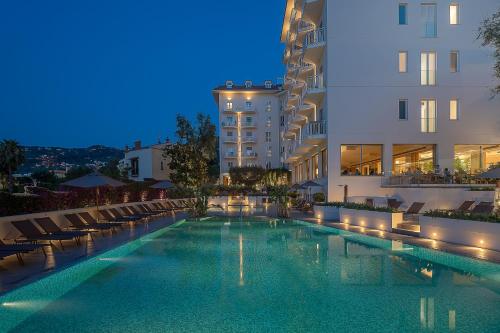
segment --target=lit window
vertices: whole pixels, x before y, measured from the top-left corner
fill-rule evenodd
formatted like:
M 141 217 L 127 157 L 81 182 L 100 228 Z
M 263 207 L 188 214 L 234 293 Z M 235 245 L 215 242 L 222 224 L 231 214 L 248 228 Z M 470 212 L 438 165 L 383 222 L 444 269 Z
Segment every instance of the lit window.
M 271 132 L 266 132 L 265 135 L 265 142 L 271 142 Z
M 437 9 L 436 4 L 421 4 L 421 15 L 422 21 L 423 37 L 432 38 L 437 37 Z
M 407 4 L 405 4 L 401 3 L 400 5 L 399 3 L 399 25 L 406 25 L 408 24 L 407 17 Z
M 456 99 L 451 99 L 450 102 L 450 112 L 449 114 L 450 120 L 458 120 L 459 112 L 459 101 Z
M 453 73 L 457 73 L 459 70 L 459 55 L 458 51 L 451 51 L 450 54 L 450 72 Z
M 228 100 L 226 103 L 226 109 L 228 110 L 232 110 L 233 106 L 233 105 L 232 101 Z
M 341 145 L 341 175 L 346 176 L 373 176 L 382 174 L 382 154 L 383 150 L 382 145 L 374 145 L 371 144 L 367 145 Z
M 399 100 L 399 108 L 398 119 L 401 120 L 407 120 L 408 118 L 408 101 L 406 100 Z
M 451 4 L 449 8 L 450 19 L 450 23 L 451 25 L 455 25 L 459 24 L 459 8 L 458 4 Z
M 431 133 L 436 132 L 436 100 L 421 100 L 421 133 Z
M 436 52 L 421 52 L 421 85 L 425 86 L 428 85 L 436 85 Z
M 407 55 L 408 55 L 406 51 L 400 51 L 399 54 L 398 58 L 399 64 L 399 73 L 407 73 L 407 63 L 408 59 Z

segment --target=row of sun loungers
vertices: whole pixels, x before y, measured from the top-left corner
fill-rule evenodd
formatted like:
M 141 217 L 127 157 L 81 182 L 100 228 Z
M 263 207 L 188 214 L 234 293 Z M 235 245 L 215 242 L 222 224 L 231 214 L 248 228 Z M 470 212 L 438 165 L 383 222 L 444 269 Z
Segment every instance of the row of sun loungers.
M 62 228 L 49 217 L 35 218 L 33 222 L 29 220 L 22 220 L 10 222 L 17 229 L 22 236 L 15 238 L 13 244 L 5 244 L 0 239 L 0 260 L 11 255 L 16 255 L 20 264 L 23 264 L 22 255 L 36 250 L 42 250 L 45 256 L 44 246 L 53 246 L 53 242 L 58 242 L 62 250 L 64 250 L 63 241 L 74 241 L 77 245 L 81 245 L 81 237 L 88 236 L 93 241 L 92 234 L 105 231 L 112 231 L 117 228 L 122 228 L 123 224 L 130 223 L 143 222 L 147 223 L 151 218 L 160 216 L 189 208 L 195 203 L 194 199 L 188 199 L 184 200 L 156 202 L 145 204 L 126 205 L 116 208 L 103 209 L 99 210 L 99 219 L 94 218 L 90 213 L 86 212 L 69 214 L 65 214 L 64 217 L 70 225 L 66 228 Z

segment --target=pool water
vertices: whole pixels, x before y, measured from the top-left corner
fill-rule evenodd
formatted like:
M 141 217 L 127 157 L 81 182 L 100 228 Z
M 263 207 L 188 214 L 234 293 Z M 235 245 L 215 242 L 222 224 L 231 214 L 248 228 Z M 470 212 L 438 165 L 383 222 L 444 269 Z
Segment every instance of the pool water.
M 500 332 L 500 265 L 475 260 L 296 221 L 215 218 L 199 222 L 185 221 L 158 231 L 9 293 L 0 298 L 0 331 L 25 332 L 361 332 Z

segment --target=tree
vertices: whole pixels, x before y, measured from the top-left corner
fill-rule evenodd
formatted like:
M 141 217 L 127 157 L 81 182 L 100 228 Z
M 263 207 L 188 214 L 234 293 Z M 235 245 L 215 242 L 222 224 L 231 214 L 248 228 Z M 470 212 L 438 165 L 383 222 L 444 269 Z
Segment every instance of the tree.
M 68 170 L 66 174 L 65 181 L 67 181 L 81 177 L 90 173 L 93 171 L 90 167 L 84 166 L 75 166 Z
M 12 193 L 14 184 L 13 174 L 24 161 L 24 149 L 14 140 L 3 140 L 0 144 L 0 173 L 4 175 L 7 179 L 7 185 L 9 193 Z
M 284 168 L 278 168 L 276 169 L 272 169 L 266 170 L 264 177 L 264 181 L 265 185 L 269 187 L 283 185 L 289 185 L 291 178 L 291 172 L 288 170 Z
M 286 185 L 282 185 L 278 186 L 274 186 L 269 189 L 269 196 L 272 202 L 276 203 L 278 217 L 288 218 L 289 214 L 288 208 L 289 198 L 289 192 L 290 188 Z
M 203 189 L 211 180 L 211 174 L 216 163 L 216 148 L 217 144 L 216 131 L 216 127 L 211 121 L 209 115 L 197 114 L 197 123 L 195 128 L 184 116 L 177 115 L 177 126 L 176 135 L 178 139 L 176 143 L 165 147 L 164 156 L 170 160 L 169 165 L 171 172 L 171 180 L 175 183 L 192 191 L 197 198 L 197 205 L 193 211 L 194 216 L 199 217 L 207 213 L 208 201 L 208 192 Z
M 479 34 L 478 38 L 482 39 L 482 46 L 491 46 L 495 49 L 494 53 L 495 61 L 494 69 L 495 73 L 495 77 L 500 80 L 500 10 L 495 13 L 489 18 L 483 21 L 482 25 L 479 29 Z M 500 84 L 498 84 L 492 89 L 495 94 L 500 94 Z
M 211 123 L 210 117 L 202 114 L 197 114 L 197 128 L 193 127 L 189 121 L 183 116 L 177 114 L 177 129 L 176 134 L 178 141 L 174 144 L 166 146 L 164 153 L 164 157 L 170 157 L 169 165 L 171 172 L 171 180 L 175 183 L 188 188 L 198 188 L 209 182 L 209 166 L 216 157 L 216 129 L 215 125 Z
M 119 161 L 118 159 L 114 159 L 109 161 L 106 165 L 100 168 L 99 170 L 102 174 L 115 179 L 121 179 L 123 175 L 119 168 Z
M 248 187 L 254 187 L 258 184 L 262 183 L 265 171 L 262 167 L 258 166 L 246 166 L 242 167 L 234 167 L 229 170 L 230 179 L 233 184 L 238 185 L 242 185 Z
M 56 189 L 57 186 L 59 182 L 59 180 L 54 174 L 54 173 L 46 169 L 38 169 L 40 170 L 35 170 L 31 175 L 32 179 L 36 180 L 37 184 L 37 186 L 40 185 L 44 187 L 48 188 L 52 190 Z

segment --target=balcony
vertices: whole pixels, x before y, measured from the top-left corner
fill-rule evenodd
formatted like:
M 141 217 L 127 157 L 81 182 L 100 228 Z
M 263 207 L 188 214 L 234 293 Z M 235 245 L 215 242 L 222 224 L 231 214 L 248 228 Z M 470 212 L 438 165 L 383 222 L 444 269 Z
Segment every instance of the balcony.
M 236 121 L 225 121 L 221 122 L 222 127 L 225 128 L 233 128 L 237 127 L 237 125 Z
M 256 111 L 255 105 L 254 107 L 253 105 L 251 106 L 237 107 L 236 111 L 234 112 L 243 113 L 255 113 Z
M 304 59 L 308 61 L 314 63 L 318 65 L 323 55 L 324 49 L 326 45 L 326 28 L 322 28 L 310 32 L 305 35 L 304 40 L 304 45 L 305 49 L 304 54 Z
M 304 20 L 300 20 L 298 27 L 298 32 L 299 34 L 304 33 L 311 31 L 315 29 L 315 25 L 312 23 Z
M 256 143 L 257 140 L 255 136 L 243 136 L 241 139 L 241 143 L 245 144 L 252 143 Z
M 307 123 L 302 129 L 301 134 L 301 141 L 305 144 L 314 145 L 318 145 L 326 141 L 327 137 L 327 124 L 325 120 L 321 121 L 315 121 Z
M 236 159 L 238 157 L 236 152 L 230 151 L 228 153 L 227 151 L 224 155 L 226 159 Z
M 223 142 L 229 144 L 236 144 L 238 141 L 237 137 L 233 136 L 224 136 L 223 138 Z
M 223 112 L 226 113 L 234 113 L 235 111 L 232 106 L 230 107 L 226 107 L 228 106 L 224 107 Z
M 320 23 L 323 11 L 324 5 L 324 0 L 305 0 L 304 2 L 302 15 L 302 19 L 305 20 L 309 21 L 317 25 Z
M 240 123 L 241 128 L 255 128 L 257 125 L 255 121 L 244 121 Z
M 257 158 L 258 154 L 255 152 L 246 152 L 242 154 L 243 159 L 244 158 L 251 159 Z
M 307 102 L 315 104 L 320 105 L 324 97 L 326 91 L 326 87 L 325 87 L 323 74 L 318 75 L 307 77 L 306 86 L 306 92 L 304 100 Z

